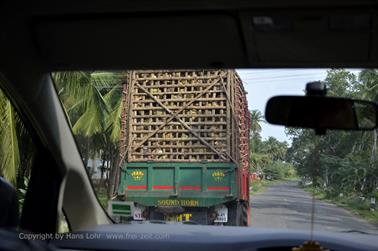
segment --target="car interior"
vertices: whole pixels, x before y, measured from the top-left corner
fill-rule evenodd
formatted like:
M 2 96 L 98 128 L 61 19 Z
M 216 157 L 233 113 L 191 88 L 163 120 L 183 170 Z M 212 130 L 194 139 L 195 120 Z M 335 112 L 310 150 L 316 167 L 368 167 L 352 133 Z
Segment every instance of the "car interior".
M 5 1 L 0 2 L 1 15 L 0 30 L 0 87 L 13 104 L 29 132 L 35 147 L 35 154 L 31 176 L 17 230 L 17 219 L 17 209 L 14 205 L 14 192 L 10 187 L 0 186 L 0 250 L 7 250 L 159 250 L 291 250 L 309 239 L 308 232 L 293 230 L 264 230 L 251 228 L 227 227 L 212 230 L 212 226 L 148 224 L 115 224 L 98 201 L 91 182 L 86 171 L 65 112 L 59 99 L 50 74 L 55 71 L 90 70 L 177 69 L 225 69 L 248 68 L 258 69 L 287 68 L 378 68 L 378 2 L 373 0 L 300 1 L 296 0 L 219 0 L 151 1 L 147 0 L 111 1 L 83 1 L 79 0 L 51 1 L 38 0 L 29 2 Z M 378 240 L 375 236 L 345 233 L 330 233 L 315 232 L 315 239 L 323 246 L 330 250 L 377 250 Z M 63 238 L 48 238 L 58 232 L 61 217 L 66 219 L 70 232 Z M 46 241 L 21 240 L 20 233 L 32 233 L 45 234 Z M 151 239 L 145 238 L 133 239 L 132 234 L 152 235 L 160 233 L 168 234 L 171 238 Z M 121 236 L 109 238 L 109 232 Z

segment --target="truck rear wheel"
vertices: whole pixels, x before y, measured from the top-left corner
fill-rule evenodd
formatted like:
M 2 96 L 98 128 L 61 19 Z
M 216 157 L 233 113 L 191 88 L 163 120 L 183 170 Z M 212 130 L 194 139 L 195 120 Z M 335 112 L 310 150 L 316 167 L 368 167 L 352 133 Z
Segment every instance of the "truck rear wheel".
M 227 225 L 232 226 L 248 226 L 249 203 L 248 201 L 241 201 L 239 202 L 234 202 L 230 204 L 229 203 L 228 210 L 229 214 L 228 217 L 228 221 Z
M 236 202 L 232 202 L 227 206 L 228 210 L 228 221 L 226 225 L 233 226 L 237 226 L 238 224 L 238 203 Z
M 249 215 L 250 211 L 249 202 L 247 201 L 243 201 L 241 204 L 241 212 L 242 210 L 241 217 L 241 226 L 249 226 Z

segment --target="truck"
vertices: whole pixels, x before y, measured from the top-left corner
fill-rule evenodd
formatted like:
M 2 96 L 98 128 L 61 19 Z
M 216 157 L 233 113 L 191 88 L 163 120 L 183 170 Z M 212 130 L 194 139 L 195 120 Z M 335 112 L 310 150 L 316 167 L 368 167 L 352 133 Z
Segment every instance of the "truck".
M 127 207 L 126 212 L 132 212 L 131 219 L 135 221 L 170 221 L 194 224 L 248 226 L 250 221 L 249 180 L 249 148 L 250 118 L 246 95 L 241 79 L 235 70 L 222 70 L 196 69 L 194 70 L 149 70 L 129 71 L 127 80 L 123 86 L 121 124 L 120 155 L 121 160 L 117 203 L 112 204 L 115 210 L 122 208 L 122 200 Z

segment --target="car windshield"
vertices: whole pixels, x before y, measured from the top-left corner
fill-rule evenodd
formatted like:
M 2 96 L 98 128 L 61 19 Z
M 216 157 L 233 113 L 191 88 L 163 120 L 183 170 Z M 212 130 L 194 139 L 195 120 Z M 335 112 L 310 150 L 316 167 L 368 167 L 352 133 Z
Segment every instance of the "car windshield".
M 51 73 L 57 92 L 65 110 L 84 163 L 100 203 L 115 222 L 131 224 L 194 224 L 224 226 L 246 226 L 258 228 L 310 229 L 312 224 L 315 230 L 327 231 L 377 233 L 378 214 L 376 204 L 378 185 L 377 130 L 367 131 L 328 131 L 322 136 L 315 135 L 313 130 L 269 125 L 264 118 L 264 110 L 268 99 L 276 95 L 305 95 L 305 84 L 312 81 L 325 81 L 328 96 L 354 98 L 378 102 L 378 69 L 217 69 L 195 70 L 85 71 Z

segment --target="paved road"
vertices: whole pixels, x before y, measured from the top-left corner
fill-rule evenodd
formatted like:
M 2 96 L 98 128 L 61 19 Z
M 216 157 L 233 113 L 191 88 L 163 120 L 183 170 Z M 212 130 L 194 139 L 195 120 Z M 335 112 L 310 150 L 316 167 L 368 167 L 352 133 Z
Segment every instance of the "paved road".
M 295 181 L 269 186 L 266 191 L 251 197 L 252 208 L 251 211 L 252 216 L 251 223 L 251 227 L 274 228 L 301 229 L 310 229 L 311 195 L 298 187 Z M 378 228 L 368 223 L 362 219 L 341 208 L 331 204 L 316 200 L 315 213 L 315 230 L 328 231 L 344 231 L 355 230 L 378 234 Z

